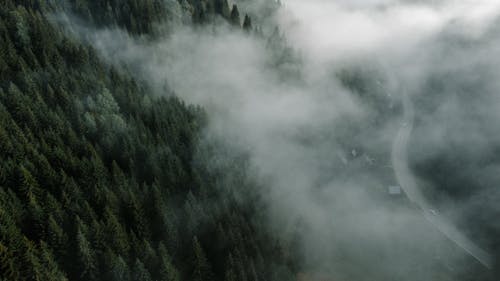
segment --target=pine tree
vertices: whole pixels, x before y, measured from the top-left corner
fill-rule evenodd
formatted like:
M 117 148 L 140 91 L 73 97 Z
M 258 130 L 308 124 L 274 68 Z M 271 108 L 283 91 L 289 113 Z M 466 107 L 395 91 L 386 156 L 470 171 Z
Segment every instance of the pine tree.
M 78 274 L 79 278 L 86 280 L 97 280 L 97 269 L 96 258 L 95 253 L 87 239 L 83 231 L 84 226 L 80 223 L 77 227 L 77 235 L 76 239 L 77 245 L 77 257 Z
M 234 281 L 238 280 L 234 263 L 234 260 L 231 253 L 230 253 L 227 259 L 224 280 L 227 281 Z
M 191 276 L 191 280 L 196 281 L 213 281 L 213 275 L 212 271 L 211 266 L 207 258 L 205 253 L 200 244 L 196 235 L 193 239 L 193 245 L 192 243 L 193 251 L 193 270 Z
M 116 216 L 108 209 L 106 209 L 105 214 L 105 221 L 106 225 L 105 232 L 107 235 L 107 241 L 112 247 L 115 252 L 121 255 L 127 256 L 130 246 L 128 243 L 128 238 L 126 233 L 122 226 L 119 222 Z
M 66 257 L 67 238 L 63 230 L 59 225 L 54 219 L 51 214 L 48 219 L 47 230 L 47 240 L 49 245 L 53 248 L 55 253 L 57 257 Z
M 227 0 L 215 0 L 215 9 L 216 13 L 227 19 L 231 18 L 230 17 L 230 13 L 231 13 Z
M 233 5 L 230 16 L 230 22 L 234 25 L 240 27 L 241 25 L 240 17 L 237 5 L 235 4 L 233 4 Z
M 140 260 L 136 259 L 134 266 L 132 270 L 132 280 L 135 281 L 152 281 L 150 274 L 147 270 L 144 265 Z
M 54 258 L 54 257 L 48 246 L 45 242 L 42 241 L 40 246 L 41 250 L 41 261 L 43 265 L 44 271 L 44 276 L 45 274 L 44 280 L 51 281 L 66 281 L 68 280 L 64 273 L 60 270 L 58 265 Z M 93 280 L 91 279 L 86 279 L 89 280 Z
M 36 202 L 39 195 L 38 183 L 31 173 L 25 167 L 21 165 L 18 172 L 19 178 L 19 189 L 21 193 L 25 197 L 28 202 L 32 202 L 34 203 Z
M 126 263 L 122 257 L 120 256 L 114 256 L 109 274 L 110 279 L 108 280 L 111 281 L 130 281 L 130 272 L 128 267 Z
M 18 268 L 19 264 L 16 260 L 16 253 L 11 250 L 5 245 L 0 240 L 0 278 L 4 278 L 6 280 L 20 280 L 20 273 Z
M 40 281 L 44 280 L 43 273 L 43 267 L 38 256 L 38 252 L 35 244 L 26 237 L 23 237 L 23 254 L 21 262 L 21 280 L 33 280 Z
M 243 29 L 247 31 L 253 30 L 252 29 L 252 24 L 251 19 L 248 14 L 245 14 L 243 25 Z
M 179 275 L 179 273 L 172 263 L 171 258 L 168 253 L 165 247 L 162 243 L 160 243 L 158 251 L 158 255 L 160 263 L 159 267 L 159 271 L 160 281 L 178 281 L 180 280 Z

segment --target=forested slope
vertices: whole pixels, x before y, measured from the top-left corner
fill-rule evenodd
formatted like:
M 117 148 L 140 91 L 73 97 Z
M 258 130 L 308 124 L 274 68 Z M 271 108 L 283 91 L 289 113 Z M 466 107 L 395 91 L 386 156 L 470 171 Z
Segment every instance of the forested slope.
M 256 212 L 257 206 L 240 203 L 233 195 L 241 189 L 249 193 L 253 184 L 245 175 L 243 155 L 234 156 L 220 145 L 203 137 L 203 127 L 206 122 L 203 109 L 185 104 L 171 93 L 165 97 L 153 97 L 146 85 L 135 79 L 128 71 L 104 64 L 92 48 L 68 36 L 47 18 L 60 10 L 71 12 L 97 25 L 119 25 L 133 34 L 150 34 L 155 24 L 168 15 L 165 1 L 86 1 L 4 0 L 0 9 L 0 280 L 104 280 L 108 281 L 193 280 L 287 280 L 290 274 L 279 245 L 264 231 Z M 193 21 L 198 22 L 206 15 L 220 14 L 235 23 L 237 11 L 230 13 L 226 1 L 181 1 L 185 8 L 193 10 Z M 248 17 L 246 27 L 251 28 Z

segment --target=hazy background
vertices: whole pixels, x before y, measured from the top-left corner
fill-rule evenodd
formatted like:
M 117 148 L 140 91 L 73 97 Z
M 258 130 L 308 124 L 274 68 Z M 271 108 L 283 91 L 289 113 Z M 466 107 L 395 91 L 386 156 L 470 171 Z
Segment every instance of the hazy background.
M 269 1 L 239 0 L 240 11 L 267 18 L 262 23 L 263 36 L 245 33 L 222 22 L 204 27 L 182 26 L 182 18 L 187 16 L 179 5 L 163 36 L 157 39 L 131 38 L 121 30 L 96 30 L 72 19 L 68 29 L 87 38 L 110 63 L 123 64 L 134 69 L 139 77 L 149 82 L 158 95 L 174 93 L 190 103 L 202 105 L 207 111 L 210 122 L 205 134 L 249 154 L 252 174 L 262 187 L 262 197 L 269 208 L 269 226 L 291 249 L 289 255 L 296 260 L 303 272 L 340 280 L 467 280 L 482 270 L 475 262 L 436 231 L 409 202 L 387 195 L 387 186 L 397 185 L 390 161 L 391 144 L 402 122 L 401 89 L 410 94 L 417 110 L 417 120 L 410 149 L 411 162 L 427 195 L 435 202 L 437 208 L 484 248 L 493 253 L 497 252 L 493 234 L 498 232 L 498 190 L 500 130 L 496 121 L 500 120 L 500 99 L 498 73 L 499 32 L 495 28 L 500 10 L 500 2 L 492 0 L 398 1 L 287 0 L 276 10 L 269 8 Z

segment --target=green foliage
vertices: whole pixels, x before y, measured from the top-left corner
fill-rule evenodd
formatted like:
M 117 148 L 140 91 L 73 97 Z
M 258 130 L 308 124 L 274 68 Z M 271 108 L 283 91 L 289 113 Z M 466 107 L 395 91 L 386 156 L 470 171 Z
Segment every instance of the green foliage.
M 237 5 L 235 4 L 234 4 L 231 11 L 230 18 L 231 23 L 236 26 L 240 27 L 241 25 L 240 17 Z
M 159 280 L 166 281 L 176 281 L 180 280 L 179 275 L 179 273 L 172 263 L 171 259 L 167 252 L 166 248 L 160 243 L 158 251 L 159 267 L 160 267 L 159 272 Z
M 96 258 L 95 253 L 83 232 L 83 226 L 79 224 L 76 236 L 77 248 L 77 263 L 79 268 L 77 269 L 80 273 L 80 277 L 85 280 L 96 280 L 97 273 L 97 269 Z M 81 224 L 81 221 L 78 223 Z
M 227 0 L 214 0 L 214 2 L 215 12 L 225 18 L 229 18 L 230 14 L 230 8 L 228 3 Z
M 239 12 L 237 4 L 232 4 L 232 9 L 227 0 L 189 0 L 187 1 L 183 1 L 184 5 L 189 5 L 188 10 L 192 10 L 192 18 L 195 23 L 204 23 L 212 21 L 214 18 L 214 16 L 219 16 L 226 20 L 231 24 L 238 27 L 241 27 L 241 21 Z M 250 17 L 246 15 L 247 24 L 243 27 L 248 30 L 251 30 Z
M 248 279 L 259 271 L 258 280 L 270 280 L 272 268 L 259 260 L 265 257 L 276 263 L 284 262 L 273 257 L 269 236 L 253 217 L 255 206 L 240 203 L 234 196 L 238 189 L 255 190 L 245 178 L 243 157 L 219 153 L 220 144 L 202 137 L 203 127 L 207 121 L 202 108 L 187 105 L 172 94 L 167 97 L 155 97 L 144 83 L 135 80 L 129 72 L 104 64 L 91 47 L 65 35 L 62 29 L 49 23 L 46 13 L 70 10 L 96 25 L 116 25 L 128 29 L 131 34 L 152 34 L 155 22 L 165 20 L 167 1 L 109 0 L 105 1 L 85 0 L 59 1 L 32 0 L 4 0 L 0 10 L 0 280 L 103 280 L 135 281 L 224 280 L 227 271 Z M 239 13 L 236 6 L 230 11 L 227 1 L 183 1 L 191 7 L 201 4 L 205 15 L 216 14 L 240 24 Z M 212 157 L 222 157 L 228 161 L 227 166 L 219 167 L 213 164 Z M 239 258 L 236 263 L 225 264 L 229 254 Z M 246 29 L 251 26 L 245 17 Z
M 243 29 L 247 31 L 251 30 L 252 29 L 252 25 L 251 18 L 246 14 L 244 18 L 243 25 Z
M 164 1 L 158 0 L 144 0 L 140 1 L 134 0 L 108 0 L 102 1 L 80 0 L 71 0 L 73 11 L 81 16 L 86 20 L 92 22 L 97 25 L 117 25 L 128 30 L 133 34 L 151 34 L 154 30 L 154 24 L 167 18 L 167 8 Z
M 199 242 L 197 237 L 194 237 L 193 242 L 193 262 L 194 266 L 190 281 L 191 280 L 196 281 L 201 281 L 203 280 L 208 281 L 213 280 L 213 275 L 210 263 L 208 261 L 206 255 Z
M 137 281 L 150 281 L 152 280 L 150 274 L 147 270 L 144 265 L 141 261 L 137 259 L 133 267 L 132 272 L 132 280 Z

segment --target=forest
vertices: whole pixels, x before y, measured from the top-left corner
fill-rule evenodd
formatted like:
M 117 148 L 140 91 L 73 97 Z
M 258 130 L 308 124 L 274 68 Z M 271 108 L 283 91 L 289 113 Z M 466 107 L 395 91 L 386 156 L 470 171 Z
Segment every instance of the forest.
M 391 281 L 498 281 L 500 274 L 500 188 L 500 135 L 495 122 L 500 119 L 498 65 L 500 5 L 491 0 L 412 1 L 269 0 L 2 0 L 0 7 L 0 281 Z
M 50 18 L 61 11 L 75 15 L 96 26 L 116 26 L 124 28 L 134 35 L 155 36 L 154 26 L 168 17 L 168 1 L 152 0 L 81 0 L 61 1 L 39 0 L 4 0 L 0 10 L 0 281 L 47 280 L 165 281 L 186 280 L 285 280 L 291 278 L 292 265 L 285 255 L 284 245 L 274 239 L 262 228 L 257 195 L 251 192 L 253 183 L 245 174 L 245 155 L 235 155 L 216 142 L 203 136 L 206 116 L 203 108 L 185 103 L 172 93 L 161 97 L 153 95 L 148 85 L 137 79 L 125 68 L 120 69 L 103 62 L 92 47 L 69 35 Z M 194 24 L 203 24 L 218 15 L 243 29 L 252 30 L 250 16 L 240 17 L 237 6 L 229 7 L 226 0 L 183 0 L 182 8 L 192 10 Z M 242 203 L 236 196 L 241 190 L 256 198 L 253 204 Z

